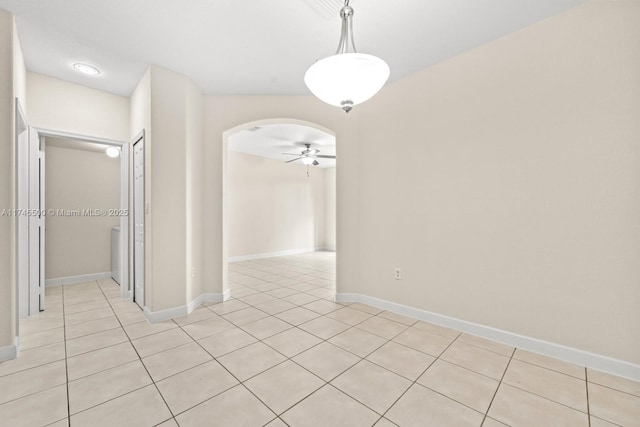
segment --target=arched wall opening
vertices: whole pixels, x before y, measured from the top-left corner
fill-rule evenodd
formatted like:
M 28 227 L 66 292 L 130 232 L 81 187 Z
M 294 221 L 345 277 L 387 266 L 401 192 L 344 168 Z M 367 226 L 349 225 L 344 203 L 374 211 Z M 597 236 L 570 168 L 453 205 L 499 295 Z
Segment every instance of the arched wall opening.
M 267 252 L 254 248 L 260 253 L 249 253 L 252 249 L 245 249 L 244 253 L 239 252 L 230 254 L 231 239 L 235 238 L 231 233 L 231 188 L 230 161 L 231 145 L 234 139 L 239 142 L 238 134 L 264 129 L 282 129 L 283 125 L 293 129 L 307 129 L 307 138 L 291 134 L 288 142 L 291 147 L 286 147 L 285 138 L 281 138 L 285 145 L 270 148 L 273 153 L 279 150 L 293 152 L 305 150 L 304 142 L 311 143 L 313 149 L 319 149 L 322 155 L 336 155 L 336 133 L 332 130 L 313 122 L 288 118 L 274 118 L 247 122 L 229 129 L 223 132 L 222 178 L 222 289 L 225 300 L 230 296 L 229 266 L 230 262 L 299 254 L 316 251 L 328 251 L 335 252 L 337 247 L 336 231 L 337 227 L 337 205 L 336 196 L 337 180 L 335 170 L 317 168 L 313 165 L 308 167 L 308 173 L 315 174 L 314 179 L 321 173 L 326 183 L 326 193 L 321 197 L 326 215 L 326 222 L 322 224 L 324 236 L 332 236 L 331 238 L 311 239 L 315 244 L 284 249 L 284 247 L 270 246 Z M 247 150 L 248 158 L 258 159 L 259 163 L 282 171 L 285 161 L 291 159 L 284 156 L 277 159 L 267 152 L 255 153 Z M 293 161 L 289 166 L 295 174 L 304 173 L 303 165 L 294 166 L 297 161 Z M 318 158 L 323 166 L 335 166 L 336 161 L 328 158 Z M 334 284 L 331 288 L 331 298 L 335 297 L 336 287 Z M 335 270 L 332 280 L 336 280 Z M 233 152 L 236 156 L 244 154 Z M 263 187 L 269 183 L 260 183 Z M 277 138 L 271 134 L 271 139 Z M 256 212 L 257 217 L 261 214 Z M 334 141 L 332 146 L 330 140 Z

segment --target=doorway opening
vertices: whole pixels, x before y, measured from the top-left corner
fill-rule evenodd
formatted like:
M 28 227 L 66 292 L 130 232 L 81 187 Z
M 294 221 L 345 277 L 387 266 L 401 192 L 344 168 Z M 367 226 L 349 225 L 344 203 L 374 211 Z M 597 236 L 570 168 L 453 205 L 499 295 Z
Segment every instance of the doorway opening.
M 239 298 L 246 298 L 255 303 L 280 298 L 276 305 L 283 308 L 320 299 L 334 301 L 336 285 L 336 138 L 334 132 L 314 123 L 291 119 L 272 119 L 246 123 L 223 133 L 223 292 Z
M 120 286 L 120 297 L 130 298 L 129 281 L 129 143 L 125 142 L 30 127 L 17 103 L 20 126 L 16 126 L 17 201 L 18 213 L 25 211 L 25 215 L 17 215 L 17 319 L 29 317 L 46 310 L 45 291 L 47 286 L 77 283 L 113 277 Z M 107 149 L 114 157 L 108 158 Z

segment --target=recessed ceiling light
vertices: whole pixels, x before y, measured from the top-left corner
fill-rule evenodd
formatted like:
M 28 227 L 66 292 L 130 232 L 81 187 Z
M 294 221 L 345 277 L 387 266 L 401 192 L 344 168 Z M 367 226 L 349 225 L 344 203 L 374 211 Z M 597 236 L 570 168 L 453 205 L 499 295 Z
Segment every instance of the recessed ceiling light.
M 100 74 L 100 70 L 93 66 L 83 63 L 74 63 L 73 66 L 76 70 L 82 73 L 89 75 L 98 75 Z
M 106 149 L 106 153 L 109 157 L 114 158 L 118 157 L 120 153 L 120 149 L 116 147 L 109 147 Z

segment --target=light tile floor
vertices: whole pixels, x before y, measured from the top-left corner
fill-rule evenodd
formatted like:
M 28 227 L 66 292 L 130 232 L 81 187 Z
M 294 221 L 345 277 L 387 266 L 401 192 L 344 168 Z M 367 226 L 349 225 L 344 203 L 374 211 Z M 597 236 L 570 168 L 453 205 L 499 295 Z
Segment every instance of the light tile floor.
M 204 305 L 186 317 L 150 325 L 135 304 L 120 299 L 118 286 L 110 280 L 48 288 L 48 309 L 36 318 L 21 322 L 21 357 L 0 364 L 0 425 L 5 426 L 225 426 L 463 426 L 640 426 L 640 383 L 559 361 L 361 304 L 334 304 L 335 256 L 330 252 L 317 253 L 233 263 L 229 275 L 233 298 L 224 303 Z

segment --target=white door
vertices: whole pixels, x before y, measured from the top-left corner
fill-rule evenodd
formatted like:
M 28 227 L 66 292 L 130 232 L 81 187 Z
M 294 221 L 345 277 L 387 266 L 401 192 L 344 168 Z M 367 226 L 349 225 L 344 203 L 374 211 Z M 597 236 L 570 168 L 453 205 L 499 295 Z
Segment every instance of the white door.
M 45 299 L 44 245 L 44 223 L 45 219 L 44 212 L 44 151 L 38 133 L 33 128 L 29 127 L 29 198 L 27 215 L 29 220 L 29 315 L 34 315 L 45 308 Z
M 133 144 L 133 175 L 134 179 L 133 186 L 133 214 L 134 228 L 133 232 L 134 238 L 133 271 L 134 293 L 134 300 L 142 309 L 144 306 L 144 271 L 145 267 L 144 260 L 144 245 L 145 237 L 144 230 L 145 210 L 144 187 L 144 139 L 141 138 Z

